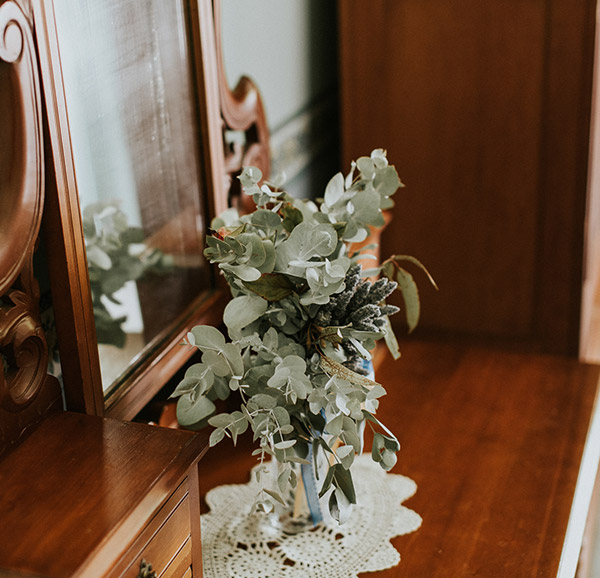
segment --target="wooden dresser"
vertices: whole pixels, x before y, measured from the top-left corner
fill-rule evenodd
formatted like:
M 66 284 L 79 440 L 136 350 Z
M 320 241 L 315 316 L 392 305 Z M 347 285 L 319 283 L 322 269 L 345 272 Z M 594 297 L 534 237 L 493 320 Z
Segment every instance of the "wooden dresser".
M 205 436 L 142 424 L 65 412 L 47 418 L 21 445 L 0 462 L 0 571 L 55 578 L 70 577 L 180 577 L 201 576 L 200 509 L 198 477 L 198 461 L 208 447 Z M 155 574 L 141 570 L 149 564 Z

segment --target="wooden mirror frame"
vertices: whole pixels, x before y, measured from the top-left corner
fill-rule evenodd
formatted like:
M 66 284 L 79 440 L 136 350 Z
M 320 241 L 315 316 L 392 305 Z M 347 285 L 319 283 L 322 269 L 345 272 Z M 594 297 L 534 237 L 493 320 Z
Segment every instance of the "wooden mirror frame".
M 201 323 L 219 324 L 228 295 L 217 275 L 213 275 L 213 289 L 200 295 L 177 320 L 175 327 L 156 349 L 128 374 L 118 388 L 105 399 L 102 384 L 81 217 L 59 57 L 58 41 L 52 3 L 36 0 L 32 4 L 47 114 L 49 142 L 47 146 L 53 161 L 47 163 L 48 181 L 45 223 L 48 258 L 67 408 L 92 414 L 131 419 L 145 406 L 194 352 L 180 344 L 191 326 Z M 187 0 L 185 4 L 189 36 L 190 56 L 201 142 L 199 147 L 204 191 L 208 192 L 208 220 L 227 207 L 226 178 L 219 96 L 219 76 L 217 65 L 213 15 L 210 0 Z
M 34 275 L 33 258 L 41 225 L 44 203 L 44 153 L 42 145 L 42 102 L 35 46 L 30 19 L 19 3 L 11 0 L 0 4 L 0 92 L 4 121 L 2 125 L 0 151 L 0 324 L 0 351 L 2 355 L 0 377 L 0 454 L 17 444 L 46 415 L 63 407 L 59 381 L 47 374 L 48 362 L 48 348 L 41 324 L 39 307 L 40 289 Z

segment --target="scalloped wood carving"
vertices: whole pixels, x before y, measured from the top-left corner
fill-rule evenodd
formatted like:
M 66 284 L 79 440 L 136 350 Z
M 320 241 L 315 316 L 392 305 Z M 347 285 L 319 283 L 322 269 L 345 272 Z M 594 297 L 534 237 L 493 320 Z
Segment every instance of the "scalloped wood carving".
M 39 287 L 33 273 L 33 256 L 39 232 L 43 210 L 44 174 L 41 97 L 35 48 L 29 20 L 16 2 L 8 1 L 0 6 L 0 94 L 4 113 L 0 119 L 0 140 L 7 144 L 1 147 L 0 194 L 0 348 L 2 367 L 0 374 L 0 453 L 15 444 L 36 423 L 47 413 L 61 406 L 60 388 L 55 378 L 47 375 L 48 349 L 39 318 Z

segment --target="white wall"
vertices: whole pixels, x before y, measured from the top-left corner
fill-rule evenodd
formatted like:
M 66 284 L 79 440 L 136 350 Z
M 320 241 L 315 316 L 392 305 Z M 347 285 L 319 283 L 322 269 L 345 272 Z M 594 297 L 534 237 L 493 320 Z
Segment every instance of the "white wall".
M 223 45 L 226 73 L 230 87 L 234 87 L 239 77 L 244 74 L 254 79 L 261 91 L 272 136 L 274 172 L 284 170 L 290 179 L 287 187 L 297 195 L 319 194 L 322 181 L 338 170 L 337 113 L 337 44 L 335 0 L 222 0 Z

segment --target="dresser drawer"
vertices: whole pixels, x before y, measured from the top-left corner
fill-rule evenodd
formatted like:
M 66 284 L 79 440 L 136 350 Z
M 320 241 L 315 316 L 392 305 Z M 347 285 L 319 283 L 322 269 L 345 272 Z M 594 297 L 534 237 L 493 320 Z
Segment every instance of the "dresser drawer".
M 189 578 L 192 574 L 191 566 L 192 562 L 191 538 L 184 545 L 173 561 L 169 565 L 160 577 L 161 578 L 183 578 L 181 577 Z
M 151 521 L 130 549 L 124 559 L 125 571 L 121 573 L 118 571 L 112 575 L 124 578 L 138 578 L 142 561 L 152 565 L 152 569 L 157 577 L 164 576 L 175 576 L 177 567 L 181 567 L 179 578 L 191 564 L 191 546 L 190 507 L 186 480 L 174 493 L 163 507 Z

